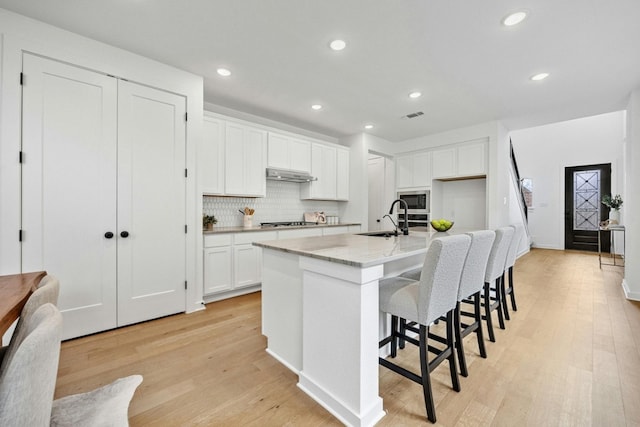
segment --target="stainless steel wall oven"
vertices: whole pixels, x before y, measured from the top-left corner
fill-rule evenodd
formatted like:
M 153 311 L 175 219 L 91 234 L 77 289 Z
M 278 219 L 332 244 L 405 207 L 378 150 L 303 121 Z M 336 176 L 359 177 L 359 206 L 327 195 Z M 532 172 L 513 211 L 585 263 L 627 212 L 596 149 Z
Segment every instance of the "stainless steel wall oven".
M 401 191 L 397 193 L 397 198 L 406 201 L 408 208 L 408 227 L 426 227 L 429 225 L 430 215 L 430 190 L 407 191 Z M 396 210 L 399 228 L 404 226 L 404 210 L 398 203 Z

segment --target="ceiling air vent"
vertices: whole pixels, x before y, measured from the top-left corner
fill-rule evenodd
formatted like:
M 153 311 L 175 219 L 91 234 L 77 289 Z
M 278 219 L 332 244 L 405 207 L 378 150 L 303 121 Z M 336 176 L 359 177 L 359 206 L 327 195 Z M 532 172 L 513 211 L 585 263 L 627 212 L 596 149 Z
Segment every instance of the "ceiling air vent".
M 424 113 L 420 111 L 418 112 L 408 114 L 402 118 L 408 118 L 410 119 L 418 117 L 424 115 Z

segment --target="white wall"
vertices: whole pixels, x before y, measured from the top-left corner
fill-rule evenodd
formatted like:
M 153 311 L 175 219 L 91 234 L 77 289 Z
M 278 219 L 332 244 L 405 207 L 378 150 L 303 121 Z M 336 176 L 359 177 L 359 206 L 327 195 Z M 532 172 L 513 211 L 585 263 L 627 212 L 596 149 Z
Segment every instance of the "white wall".
M 21 89 L 18 76 L 22 70 L 22 54 L 26 51 L 125 79 L 186 96 L 189 118 L 187 125 L 187 166 L 191 172 L 187 181 L 187 222 L 190 230 L 200 230 L 202 206 L 196 179 L 197 175 L 196 159 L 201 139 L 203 108 L 203 78 L 178 69 L 25 17 L 0 9 L 0 30 L 2 38 L 0 70 L 0 200 L 0 274 L 20 273 L 21 264 L 18 231 L 20 227 L 20 167 L 18 161 L 20 142 Z M 187 234 L 187 279 L 191 285 L 187 292 L 187 312 L 202 308 L 202 256 L 202 233 Z
M 640 300 L 640 222 L 638 218 L 638 213 L 640 209 L 640 172 L 640 87 L 632 93 L 628 104 L 627 115 L 626 140 L 624 157 L 625 169 L 625 188 L 630 190 L 625 192 L 623 210 L 626 214 L 622 217 L 626 228 L 626 257 L 624 261 L 629 260 L 625 267 L 625 274 L 623 285 L 627 298 L 636 300 Z
M 564 249 L 564 167 L 604 163 L 612 163 L 612 194 L 624 193 L 621 187 L 622 173 L 621 165 L 624 115 L 623 111 L 606 114 L 547 125 L 528 129 L 513 131 L 511 135 L 521 177 L 533 179 L 533 208 L 529 212 L 529 228 L 534 247 L 558 249 Z
M 243 226 L 243 215 L 238 211 L 248 207 L 255 210 L 253 217 L 253 225 L 258 226 L 262 222 L 295 221 L 303 221 L 303 212 L 323 212 L 328 216 L 335 216 L 339 214 L 339 206 L 347 202 L 316 200 L 300 200 L 301 183 L 272 180 L 266 180 L 266 197 L 231 197 L 203 196 L 203 214 L 216 216 L 217 222 L 217 227 Z
M 433 181 L 432 196 L 439 200 L 432 200 L 432 206 L 439 206 L 432 213 L 432 219 L 437 219 L 444 218 L 455 222 L 456 228 L 473 229 L 484 229 L 486 226 L 486 179 L 468 179 L 470 180 L 447 181 Z

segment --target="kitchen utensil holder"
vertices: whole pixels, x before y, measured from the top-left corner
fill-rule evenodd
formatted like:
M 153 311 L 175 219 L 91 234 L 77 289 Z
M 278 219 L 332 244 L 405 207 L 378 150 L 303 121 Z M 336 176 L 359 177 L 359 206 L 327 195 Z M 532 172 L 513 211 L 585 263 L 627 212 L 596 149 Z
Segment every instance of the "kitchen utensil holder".
M 244 215 L 243 220 L 243 224 L 244 228 L 249 228 L 253 226 L 253 215 Z

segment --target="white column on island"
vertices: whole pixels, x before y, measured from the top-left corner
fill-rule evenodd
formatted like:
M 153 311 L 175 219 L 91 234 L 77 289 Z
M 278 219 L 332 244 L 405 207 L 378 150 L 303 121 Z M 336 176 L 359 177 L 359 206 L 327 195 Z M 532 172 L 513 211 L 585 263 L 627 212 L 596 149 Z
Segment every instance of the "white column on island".
M 355 426 L 370 426 L 376 424 L 384 415 L 382 400 L 378 393 L 378 328 L 379 320 L 378 297 L 378 279 L 383 276 L 383 265 L 361 268 L 300 256 L 300 268 L 303 272 L 302 312 L 304 333 L 302 341 L 302 369 L 299 374 L 298 386 L 344 423 Z

